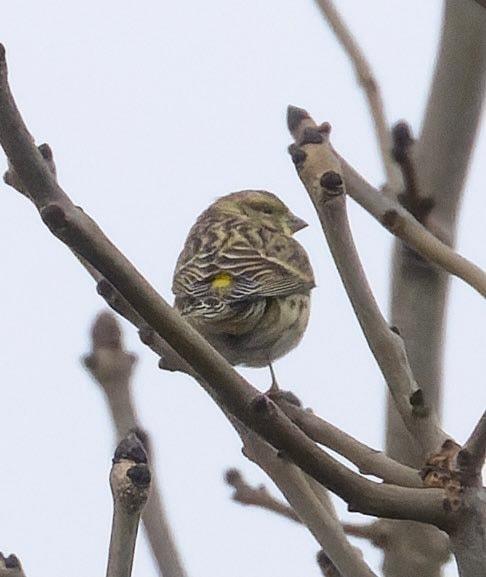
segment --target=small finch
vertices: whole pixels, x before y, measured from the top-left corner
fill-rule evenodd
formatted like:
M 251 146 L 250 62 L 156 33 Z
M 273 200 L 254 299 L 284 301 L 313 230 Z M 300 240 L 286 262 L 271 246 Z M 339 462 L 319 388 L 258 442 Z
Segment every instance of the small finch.
M 311 290 L 315 285 L 313 273 L 306 250 L 291 236 L 308 224 L 294 215 L 282 201 L 270 192 L 249 190 L 229 194 L 218 199 L 201 214 L 190 231 L 176 265 L 172 289 L 175 296 L 175 306 L 190 324 L 195 328 L 233 365 L 256 367 L 270 366 L 273 387 L 277 386 L 271 363 L 286 354 L 300 342 L 308 322 Z

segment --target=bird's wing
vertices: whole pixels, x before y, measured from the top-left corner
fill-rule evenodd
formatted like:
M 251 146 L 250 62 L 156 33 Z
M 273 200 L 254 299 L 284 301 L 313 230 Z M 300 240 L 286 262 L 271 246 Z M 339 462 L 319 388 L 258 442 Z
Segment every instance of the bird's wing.
M 236 303 L 241 300 L 286 295 L 309 290 L 315 286 L 313 272 L 306 252 L 300 244 L 291 237 L 265 229 L 254 229 L 245 223 L 225 222 L 202 230 L 196 225 L 191 231 L 176 268 L 172 290 L 177 297 L 187 297 L 192 300 L 212 295 L 228 303 Z

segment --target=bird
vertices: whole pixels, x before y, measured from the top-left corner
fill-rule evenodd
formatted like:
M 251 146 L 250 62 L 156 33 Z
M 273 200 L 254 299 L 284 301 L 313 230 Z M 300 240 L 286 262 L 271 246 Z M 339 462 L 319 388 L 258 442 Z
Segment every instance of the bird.
M 314 274 L 306 250 L 293 238 L 294 234 L 307 226 L 306 222 L 294 214 L 275 194 L 262 190 L 243 190 L 222 196 L 212 203 L 198 218 L 190 230 L 174 271 L 172 290 L 175 296 L 174 306 L 187 321 L 201 334 L 233 365 L 256 367 L 269 366 L 272 379 L 270 390 L 279 390 L 272 363 L 298 345 L 303 336 L 309 320 L 311 290 L 315 287 Z

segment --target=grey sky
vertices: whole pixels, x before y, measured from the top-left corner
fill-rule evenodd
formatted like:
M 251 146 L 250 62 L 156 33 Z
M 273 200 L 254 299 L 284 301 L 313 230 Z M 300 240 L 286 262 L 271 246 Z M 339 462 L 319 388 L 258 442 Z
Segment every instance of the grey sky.
M 312 225 L 297 237 L 309 251 L 317 277 L 310 328 L 301 346 L 275 366 L 281 382 L 327 419 L 373 446 L 382 446 L 384 387 L 336 274 L 315 215 L 285 150 L 290 141 L 285 124 L 285 107 L 290 103 L 307 108 L 318 121 L 331 121 L 335 146 L 374 184 L 382 184 L 382 171 L 366 106 L 347 59 L 310 0 L 220 0 L 175 2 L 14 0 L 1 6 L 0 41 L 6 45 L 12 86 L 23 115 L 39 143 L 47 140 L 54 150 L 61 184 L 168 299 L 173 266 L 193 219 L 217 196 L 251 186 L 275 191 L 298 214 Z M 3 212 L 0 250 L 4 277 L 1 288 L 0 363 L 3 408 L 0 423 L 0 450 L 2 454 L 0 550 L 18 553 L 28 574 L 79 577 L 104 574 L 112 508 L 108 479 L 113 438 L 102 396 L 77 361 L 88 348 L 88 325 L 103 306 L 92 282 L 66 248 L 50 235 L 29 203 L 1 183 Z M 191 577 L 318 576 L 314 558 L 318 546 L 304 529 L 255 509 L 245 509 L 231 502 L 221 474 L 229 466 L 239 466 L 254 483 L 264 481 L 264 475 L 242 457 L 237 437 L 210 399 L 188 377 L 159 372 L 155 358 L 142 346 L 131 328 L 125 325 L 129 348 L 141 356 L 136 378 L 136 398 L 142 420 L 154 437 L 162 487 L 176 537 Z M 418 132 L 438 38 L 441 3 L 435 0 L 375 0 L 371 2 L 340 0 L 336 2 L 366 52 L 381 83 L 390 120 L 407 119 Z M 464 439 L 484 408 L 484 306 L 477 294 L 454 279 L 448 325 L 444 425 L 458 440 Z M 486 135 L 483 128 L 475 154 L 461 216 L 459 251 L 484 266 L 486 207 L 484 202 Z M 354 235 L 375 293 L 386 311 L 391 237 L 356 206 L 350 206 Z M 138 544 L 134 576 L 156 575 L 143 537 Z M 270 383 L 267 370 L 243 370 L 244 374 L 261 389 Z M 375 569 L 379 566 L 379 553 L 366 547 L 366 554 Z

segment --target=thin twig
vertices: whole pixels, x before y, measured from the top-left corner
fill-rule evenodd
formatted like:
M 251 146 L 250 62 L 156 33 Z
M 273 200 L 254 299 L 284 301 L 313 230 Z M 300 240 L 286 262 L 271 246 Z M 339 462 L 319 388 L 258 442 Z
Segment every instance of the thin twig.
M 272 496 L 266 487 L 262 485 L 254 487 L 247 483 L 239 470 L 235 469 L 229 469 L 225 474 L 225 478 L 227 483 L 235 489 L 231 499 L 241 504 L 255 506 L 276 513 L 281 516 L 298 523 L 302 525 L 302 521 L 292 508 L 280 500 Z M 360 525 L 349 523 L 342 523 L 342 528 L 346 534 L 351 536 L 369 540 L 374 545 L 381 548 L 385 547 L 385 541 L 386 537 L 383 531 L 379 526 L 378 522 L 365 525 Z M 328 507 L 328 497 L 326 505 L 326 510 Z M 312 479 L 308 477 L 308 482 Z
M 225 479 L 228 485 L 234 488 L 232 499 L 237 502 L 244 505 L 250 505 L 271 511 L 300 524 L 301 521 L 293 509 L 284 503 L 272 496 L 264 485 L 260 485 L 257 487 L 250 486 L 244 479 L 240 471 L 236 469 L 228 469 L 225 474 Z
M 467 283 L 481 295 L 486 297 L 486 272 L 475 264 L 456 252 L 422 225 L 403 207 L 373 187 L 345 161 L 339 156 L 342 164 L 343 174 L 349 196 L 377 219 L 391 233 L 433 265 L 434 264 Z
M 272 497 L 263 485 L 255 489 L 247 484 L 238 470 L 232 469 L 226 472 L 226 481 L 235 488 L 233 499 L 247 505 L 256 505 L 275 512 L 306 526 L 323 548 L 331 555 L 335 562 L 343 571 L 342 577 L 370 577 L 374 575 L 365 562 L 360 551 L 350 545 L 343 531 L 343 526 L 339 520 L 328 491 L 311 477 L 300 471 L 273 448 L 230 415 L 227 416 L 243 442 L 243 454 L 258 465 L 264 470 L 286 497 L 291 507 Z
M 387 534 L 382 526 L 380 521 L 376 521 L 368 524 L 361 524 L 343 523 L 343 530 L 349 535 L 358 538 L 367 540 L 375 546 L 381 549 L 386 549 L 388 544 L 387 541 Z
M 92 351 L 83 358 L 83 363 L 105 394 L 109 406 L 113 424 L 119 441 L 132 429 L 143 430 L 135 411 L 131 391 L 132 373 L 137 358 L 134 354 L 126 351 L 123 346 L 121 329 L 116 318 L 110 313 L 104 312 L 97 316 L 92 328 Z M 153 469 L 150 495 L 142 513 L 142 521 L 145 528 L 148 540 L 161 575 L 165 577 L 185 577 L 186 573 L 172 534 L 156 476 L 150 439 L 145 431 L 143 441 Z
M 357 550 L 349 542 L 331 504 L 324 505 L 311 486 L 308 481 L 308 477 L 284 456 L 279 454 L 259 437 L 250 431 L 246 434 L 240 434 L 244 443 L 244 454 L 262 468 L 270 477 L 278 487 L 294 510 L 341 573 L 341 577 L 376 577 Z
M 433 200 L 428 196 L 424 196 L 420 191 L 415 161 L 413 157 L 413 147 L 414 143 L 409 125 L 403 121 L 398 123 L 392 129 L 393 145 L 392 153 L 394 158 L 401 168 L 404 184 L 404 191 L 398 195 L 399 202 L 422 224 L 425 224 L 427 217 L 432 209 L 434 204 Z
M 384 453 L 371 448 L 310 411 L 289 402 L 282 398 L 275 398 L 274 400 L 290 419 L 314 441 L 335 451 L 356 465 L 361 473 L 367 475 L 373 475 L 388 483 L 408 487 L 421 487 L 422 483 L 417 470 L 402 464 L 390 458 Z
M 364 90 L 374 125 L 376 136 L 378 141 L 387 181 L 387 189 L 395 193 L 401 189 L 401 178 L 391 155 L 392 140 L 384 109 L 384 105 L 379 85 L 373 73 L 370 65 L 360 47 L 331 0 L 316 0 L 318 6 L 330 25 L 340 43 L 348 55 L 353 66 L 359 83 Z
M 151 477 L 147 462 L 147 457 L 141 442 L 134 433 L 131 433 L 121 441 L 116 450 L 110 475 L 110 484 L 113 496 L 114 506 L 112 529 L 106 577 L 130 577 L 132 569 L 136 540 L 141 512 L 147 500 Z

